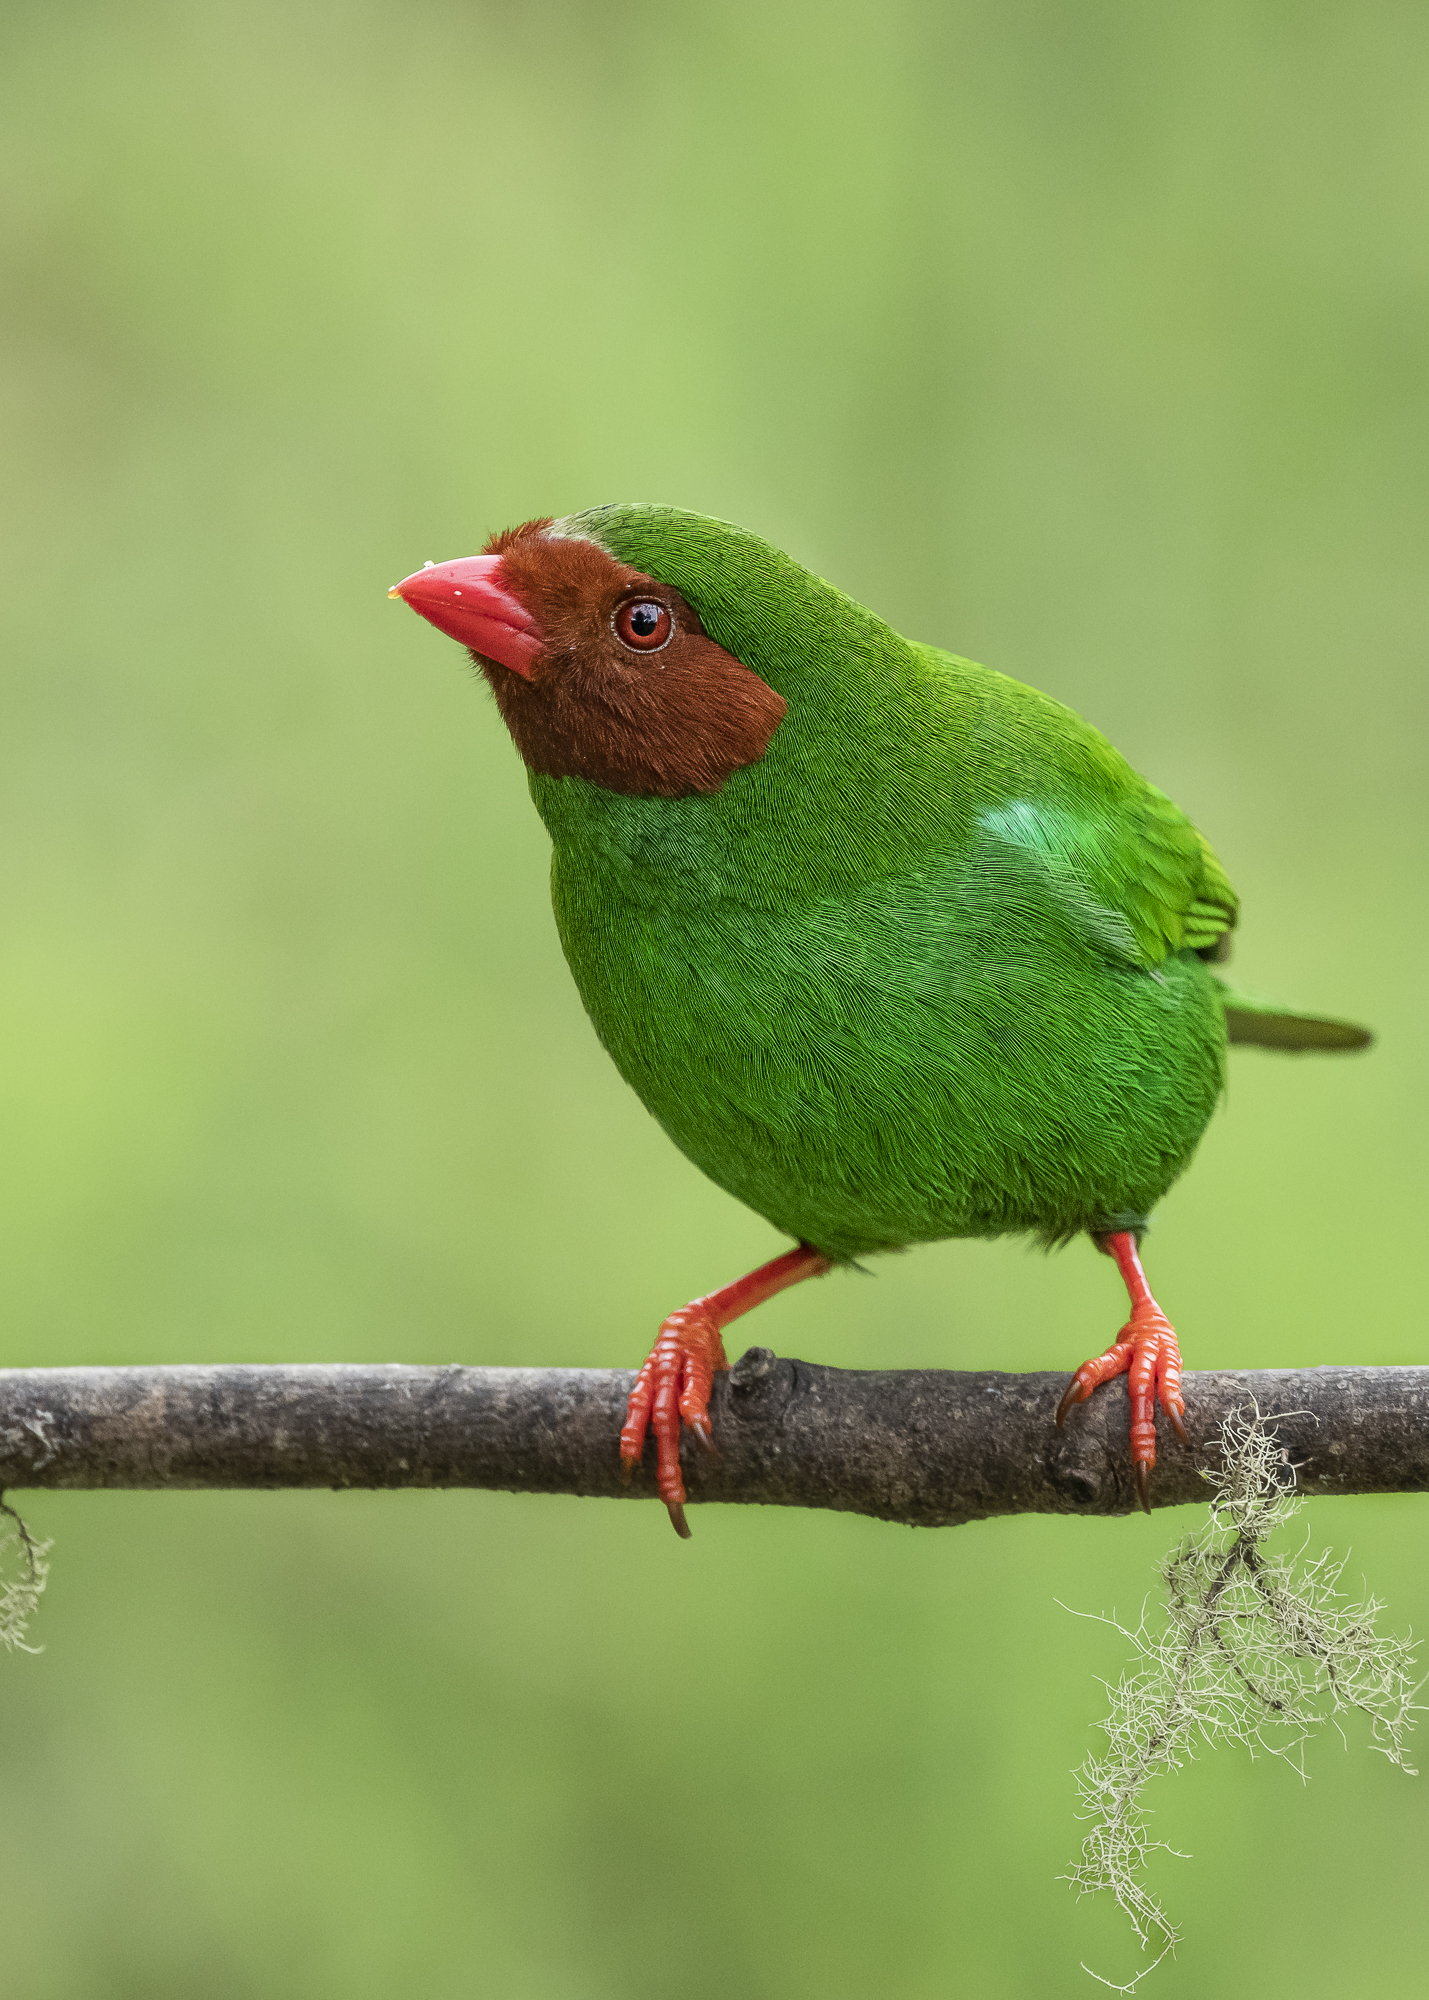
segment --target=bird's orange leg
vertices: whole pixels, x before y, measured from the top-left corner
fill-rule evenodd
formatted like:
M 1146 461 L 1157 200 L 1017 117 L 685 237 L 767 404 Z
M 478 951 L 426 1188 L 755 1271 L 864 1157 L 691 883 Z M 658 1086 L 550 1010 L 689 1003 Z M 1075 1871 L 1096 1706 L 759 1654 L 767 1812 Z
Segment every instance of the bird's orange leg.
M 1099 1385 L 1123 1372 L 1129 1372 L 1131 1453 L 1141 1507 L 1150 1513 L 1149 1474 L 1155 1462 L 1155 1404 L 1158 1399 L 1179 1439 L 1186 1443 L 1179 1348 L 1173 1327 L 1151 1293 L 1138 1254 L 1134 1233 L 1117 1232 L 1095 1239 L 1098 1248 L 1115 1258 L 1130 1296 L 1131 1316 L 1112 1346 L 1100 1356 L 1083 1364 L 1072 1378 L 1057 1410 L 1056 1424 L 1060 1428 L 1073 1404 L 1087 1400 Z
M 707 1405 L 714 1374 L 727 1368 L 721 1329 L 751 1309 L 802 1280 L 828 1272 L 832 1261 L 807 1245 L 801 1245 L 737 1281 L 676 1311 L 663 1322 L 654 1348 L 642 1367 L 630 1396 L 620 1443 L 623 1477 L 628 1481 L 642 1454 L 647 1427 L 653 1427 L 657 1442 L 657 1482 L 676 1532 L 685 1539 L 691 1534 L 683 1512 L 686 1494 L 678 1461 L 681 1419 L 712 1453 L 714 1448 Z

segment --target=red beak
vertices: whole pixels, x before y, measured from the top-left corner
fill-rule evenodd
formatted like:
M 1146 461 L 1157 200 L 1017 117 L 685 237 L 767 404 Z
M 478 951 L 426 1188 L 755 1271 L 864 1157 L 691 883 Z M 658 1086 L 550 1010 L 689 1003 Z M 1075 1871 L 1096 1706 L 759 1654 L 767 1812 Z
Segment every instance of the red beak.
M 538 626 L 522 604 L 502 586 L 502 560 L 491 554 L 428 565 L 393 587 L 389 594 L 400 598 L 445 634 L 525 678 L 530 679 L 533 662 L 546 644 Z

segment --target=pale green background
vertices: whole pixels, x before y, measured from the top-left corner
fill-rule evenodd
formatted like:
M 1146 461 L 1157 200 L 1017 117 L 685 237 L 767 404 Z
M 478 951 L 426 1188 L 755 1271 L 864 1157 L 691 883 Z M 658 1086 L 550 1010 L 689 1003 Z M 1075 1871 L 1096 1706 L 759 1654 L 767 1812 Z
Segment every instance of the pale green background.
M 1238 973 L 1251 988 L 1373 1021 L 1381 1047 L 1343 1063 L 1238 1054 L 1227 1104 L 1147 1249 L 1190 1367 L 1427 1360 L 1425 940 L 1429 19 L 1409 4 L 915 4 L 61 5 L 8 8 L 0 73 L 5 258 L 0 1287 L 10 1362 L 314 1359 L 633 1364 L 665 1310 L 776 1250 L 778 1240 L 677 1156 L 601 1055 L 563 969 L 545 900 L 546 842 L 491 704 L 455 649 L 383 596 L 395 577 L 531 514 L 644 497 L 720 514 L 765 533 L 904 628 L 1036 682 L 1091 717 L 1206 827 L 1245 899 Z M 34 1525 L 57 1540 L 40 1657 L 0 1659 L 0 1988 L 23 1999 L 355 2000 L 398 1994 L 588 2000 L 1094 1994 L 1077 1960 L 1123 1975 L 1138 1962 L 1122 1921 L 1057 1882 L 1078 1847 L 1071 1779 L 1121 1647 L 1057 1607 L 1134 1609 L 1183 1516 L 1090 1523 L 1025 1518 L 933 1534 L 801 1513 L 707 1509 L 682 1547 L 654 1506 L 466 1495 L 31 1497 Z M 1416 1990 L 1429 1947 L 1429 1791 L 1369 1756 L 1359 1727 L 1314 1747 L 1311 1784 L 1226 1751 L 1158 1790 L 1156 1831 L 1195 1856 L 1160 1875 L 1189 1940 L 1149 1993 L 1322 1997 Z M 1119 1324 L 1115 1276 L 1084 1244 L 1049 1262 L 1013 1244 L 928 1249 L 768 1307 L 750 1336 L 830 1363 L 1072 1367 Z M 1406 1623 L 1426 1620 L 1424 1500 L 1317 1502 L 1310 1516 Z

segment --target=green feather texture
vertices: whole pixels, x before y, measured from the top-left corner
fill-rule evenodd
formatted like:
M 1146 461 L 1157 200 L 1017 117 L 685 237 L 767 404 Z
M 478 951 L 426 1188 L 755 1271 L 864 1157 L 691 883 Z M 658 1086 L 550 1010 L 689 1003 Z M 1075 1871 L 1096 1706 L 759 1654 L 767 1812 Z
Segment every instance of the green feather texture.
M 548 532 L 584 538 L 685 595 L 713 639 L 784 696 L 789 709 L 764 755 L 712 793 L 674 799 L 618 795 L 578 778 L 531 777 L 532 795 L 553 839 L 553 901 L 563 946 L 591 1019 L 618 1067 L 674 1141 L 709 1177 L 782 1229 L 840 1261 L 928 1239 L 1027 1232 L 1050 1244 L 1086 1230 L 1138 1227 L 1189 1160 L 1223 1088 L 1228 1007 L 1233 1035 L 1247 1005 L 1223 990 L 1203 958 L 1236 922 L 1236 896 L 1199 831 L 1083 720 L 1039 691 L 901 635 L 752 533 L 664 506 L 623 505 L 570 516 Z

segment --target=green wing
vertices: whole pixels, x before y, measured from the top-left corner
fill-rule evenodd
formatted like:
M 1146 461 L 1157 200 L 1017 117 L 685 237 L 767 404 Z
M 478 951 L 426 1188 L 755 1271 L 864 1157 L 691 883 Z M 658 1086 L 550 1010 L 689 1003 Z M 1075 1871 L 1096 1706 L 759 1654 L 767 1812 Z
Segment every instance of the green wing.
M 1126 899 L 1141 920 L 1139 934 L 1150 939 L 1155 925 L 1168 951 L 1191 949 L 1210 962 L 1223 963 L 1230 955 L 1231 933 L 1238 919 L 1238 900 L 1216 856 L 1204 838 L 1164 794 L 1147 784 L 1141 815 L 1143 866 Z M 1238 992 L 1220 975 L 1213 975 L 1225 1009 L 1228 1043 L 1292 1051 L 1346 1052 L 1366 1048 L 1374 1040 L 1371 1032 L 1360 1025 L 1291 1009 Z
M 1034 848 L 1059 884 L 1062 904 L 1113 955 L 1152 971 L 1167 955 L 1187 949 L 1214 963 L 1229 958 L 1230 935 L 1238 919 L 1238 899 L 1207 841 L 1163 793 L 1139 780 L 1140 796 L 1123 797 L 1099 813 L 1007 812 L 984 816 L 983 825 L 1026 849 Z M 1213 974 L 1224 1004 L 1228 1042 L 1289 1051 L 1349 1052 L 1369 1046 L 1374 1036 L 1357 1024 L 1289 1009 L 1242 994 Z
M 1169 955 L 1188 949 L 1216 961 L 1228 956 L 1229 934 L 1237 921 L 1238 901 L 1219 863 L 1201 834 L 1167 797 L 1141 779 L 1098 739 L 1091 747 L 1108 754 L 1073 774 L 1073 783 L 1052 785 L 1040 796 L 991 807 L 978 814 L 979 831 L 1040 860 L 1065 909 L 1112 957 L 1150 971 Z
M 1116 855 L 1123 904 L 1149 965 L 1174 952 L 1191 949 L 1206 958 L 1221 961 L 1229 956 L 1230 934 L 1238 921 L 1239 900 L 1214 852 L 1199 831 L 1162 792 L 1142 780 L 1140 799 L 1127 803 L 1121 816 L 1125 828 Z
M 1200 871 L 1192 899 L 1185 911 L 1182 946 L 1220 963 L 1230 955 L 1230 934 L 1238 920 L 1238 899 L 1213 851 L 1198 831 Z
M 1063 766 L 1045 797 L 996 807 L 979 815 L 982 831 L 1039 858 L 1065 912 L 1111 956 L 1149 971 L 1175 952 L 1192 951 L 1213 964 L 1227 960 L 1239 902 L 1219 861 L 1203 836 L 1167 796 L 1135 774 L 1103 739 L 1088 731 L 1075 742 L 1070 768 Z M 1214 974 L 1224 1003 L 1228 1042 L 1292 1051 L 1351 1051 L 1369 1046 L 1373 1035 L 1357 1024 L 1293 1010 L 1240 993 Z

